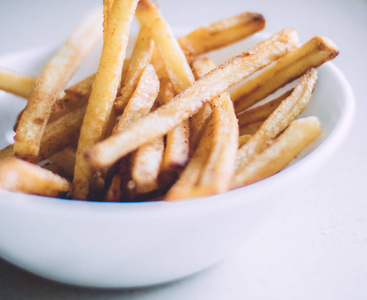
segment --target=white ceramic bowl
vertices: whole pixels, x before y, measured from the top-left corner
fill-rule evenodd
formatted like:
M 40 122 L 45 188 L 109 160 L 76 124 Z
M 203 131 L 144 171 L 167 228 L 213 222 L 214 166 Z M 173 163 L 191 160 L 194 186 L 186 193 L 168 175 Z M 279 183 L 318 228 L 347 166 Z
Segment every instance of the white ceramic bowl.
M 129 287 L 151 285 L 169 281 L 189 275 L 210 266 L 223 258 L 242 243 L 247 237 L 252 235 L 257 224 L 270 214 L 275 205 L 279 204 L 286 189 L 287 195 L 303 197 L 297 193 L 297 186 L 307 184 L 307 181 L 330 155 L 343 138 L 351 122 L 354 102 L 349 84 L 337 68 L 333 64 L 329 63 L 319 69 L 319 80 L 310 105 L 303 115 L 317 115 L 322 122 L 323 135 L 314 143 L 293 163 L 280 173 L 258 183 L 223 194 L 202 198 L 182 200 L 174 202 L 118 203 L 83 202 L 48 198 L 4 191 L 0 191 L 0 256 L 12 263 L 24 269 L 44 277 L 69 284 L 97 287 Z M 37 74 L 50 51 L 38 50 L 14 54 L 0 60 L 0 64 L 30 74 Z M 24 104 L 23 100 L 1 93 L 0 106 L 0 132 L 9 132 L 0 138 L 0 143 L 4 146 L 14 119 L 17 113 Z M 239 44 L 226 51 L 242 52 L 246 44 Z M 264 36 L 258 35 L 245 43 L 254 43 Z M 221 57 L 218 53 L 213 56 Z

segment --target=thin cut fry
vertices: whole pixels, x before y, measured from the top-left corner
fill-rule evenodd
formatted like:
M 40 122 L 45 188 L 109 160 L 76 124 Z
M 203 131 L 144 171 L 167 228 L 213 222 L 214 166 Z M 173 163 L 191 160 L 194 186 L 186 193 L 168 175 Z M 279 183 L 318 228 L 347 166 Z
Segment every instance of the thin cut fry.
M 211 117 L 206 128 L 198 146 L 188 164 L 185 168 L 180 175 L 178 179 L 171 187 L 167 193 L 164 198 L 168 200 L 182 199 L 186 197 L 192 197 L 196 196 L 194 189 L 201 175 L 202 170 L 207 162 L 208 155 L 212 146 L 213 141 L 214 123 Z
M 236 153 L 238 148 L 238 126 L 232 102 L 227 92 L 218 97 L 212 101 L 213 119 L 213 128 L 211 145 L 208 152 L 201 155 L 202 162 L 206 161 L 202 166 L 200 163 L 196 164 L 202 168 L 199 179 L 194 186 L 186 186 L 182 190 L 182 185 L 183 181 L 179 182 L 174 188 L 170 190 L 168 195 L 164 198 L 170 200 L 179 199 L 183 196 L 187 197 L 196 196 L 201 196 L 224 192 L 229 189 L 231 180 L 235 166 Z M 181 184 L 181 188 L 177 187 Z M 196 174 L 199 173 L 197 169 Z M 179 191 L 176 195 L 175 192 Z
M 47 65 L 38 79 L 35 86 L 30 94 L 29 99 L 18 126 L 15 138 L 14 150 L 17 155 L 22 157 L 29 158 L 37 156 L 39 152 L 41 140 L 47 123 L 51 113 L 53 105 L 64 88 L 81 63 L 94 47 L 99 40 L 100 14 L 101 14 L 99 9 L 90 14 L 73 33 Z
M 122 111 L 126 106 L 129 100 L 133 94 L 142 73 L 145 68 L 149 63 L 152 53 L 154 44 L 152 39 L 149 37 L 148 32 L 146 28 L 142 27 L 140 30 L 133 52 L 130 60 L 130 64 L 125 78 L 124 79 L 120 94 L 121 94 L 116 100 L 115 107 L 118 111 Z
M 277 62 L 257 76 L 246 82 L 241 86 L 231 92 L 231 98 L 235 103 L 235 107 L 237 114 L 251 106 L 255 103 L 263 99 L 283 86 L 304 74 L 309 68 L 315 68 L 336 57 L 339 53 L 339 51 L 334 43 L 330 40 L 324 37 L 318 37 L 318 36 L 311 39 L 303 45 L 296 49 L 277 61 Z
M 0 187 L 6 190 L 54 197 L 59 197 L 64 195 L 71 190 L 71 184 L 65 179 L 51 172 L 31 163 L 13 157 L 0 161 Z
M 13 145 L 9 145 L 4 148 L 0 150 L 0 161 L 4 159 L 9 157 L 13 157 L 14 156 Z
M 265 121 L 259 129 L 244 146 L 240 148 L 237 154 L 236 172 L 245 168 L 250 159 L 265 149 L 269 141 L 274 138 L 290 124 L 295 119 L 301 114 L 308 104 L 317 81 L 317 73 L 316 69 L 310 69 L 306 74 L 302 76 L 290 96 L 283 101 Z
M 249 109 L 238 115 L 239 122 L 239 126 L 243 127 L 258 121 L 263 121 L 279 106 L 281 102 L 285 99 L 292 93 L 293 89 L 291 89 L 280 96 L 270 101 L 269 101 L 262 105 Z
M 232 188 L 235 188 L 250 184 L 264 179 L 277 173 L 283 169 L 305 148 L 319 136 L 321 132 L 320 123 L 316 117 L 307 117 L 309 118 L 300 119 L 293 121 L 287 129 L 265 150 L 253 158 L 244 169 L 239 170 L 233 178 Z
M 125 155 L 136 149 L 142 145 L 157 137 L 165 134 L 170 130 L 197 112 L 203 104 L 249 76 L 272 62 L 296 47 L 298 40 L 296 32 L 290 29 L 286 29 L 266 40 L 259 43 L 253 48 L 239 55 L 232 58 L 219 66 L 208 74 L 197 81 L 190 87 L 178 95 L 170 102 L 160 107 L 155 111 L 146 117 L 141 119 L 127 130 L 114 135 L 99 143 L 90 149 L 85 154 L 85 158 L 95 167 L 105 167 L 109 166 Z
M 113 4 L 113 0 L 103 0 L 103 17 L 104 15 L 103 22 L 103 34 L 105 39 L 106 31 L 108 29 L 106 29 L 108 25 L 110 12 Z
M 208 52 L 231 44 L 246 38 L 263 29 L 265 25 L 265 20 L 263 16 L 256 13 L 246 12 L 235 16 L 221 20 L 204 27 L 200 27 L 187 35 L 178 39 L 178 41 L 187 58 L 191 58 Z
M 159 51 L 167 73 L 172 83 L 175 93 L 179 93 L 191 86 L 195 79 L 184 54 L 172 32 L 169 26 L 161 15 L 157 7 L 148 0 L 140 0 L 137 11 L 137 18 L 142 25 L 147 27 Z M 167 134 L 166 142 L 166 146 L 162 168 L 166 171 L 171 171 L 175 172 L 185 166 L 189 158 L 189 121 L 184 119 L 181 123 Z
M 160 53 L 170 79 L 176 92 L 179 93 L 184 90 L 194 82 L 195 80 L 189 65 L 182 51 L 169 26 L 163 18 L 155 5 L 148 0 L 140 0 L 136 13 L 136 15 L 141 25 L 147 27 Z
M 195 114 L 191 117 L 190 122 L 190 146 L 191 152 L 195 150 L 203 134 L 211 116 L 212 110 L 209 103 L 205 103 L 201 109 Z M 196 80 L 202 77 L 208 73 L 216 67 L 213 61 L 208 58 L 198 58 L 200 59 L 195 59 L 192 63 L 193 72 Z
M 239 147 L 240 147 L 247 143 L 251 137 L 253 135 L 247 134 L 242 134 L 244 135 L 240 135 L 239 138 Z
M 98 142 L 104 135 L 121 80 L 121 72 L 126 53 L 128 39 L 130 28 L 138 0 L 115 0 L 109 14 L 108 28 L 105 32 L 105 38 L 100 61 L 98 69 L 89 100 L 86 113 L 84 119 L 78 144 L 73 184 L 73 197 L 76 199 L 86 199 L 89 192 L 89 182 L 92 172 L 89 165 L 85 160 L 83 156 L 86 149 Z
M 64 148 L 69 145 L 76 144 L 77 140 L 78 140 L 80 128 L 85 114 L 86 108 L 87 107 L 83 106 L 70 113 L 67 114 L 54 121 L 47 124 L 44 134 L 41 141 L 40 150 L 38 156 L 34 157 L 29 161 L 36 163 L 40 162 L 48 158 L 54 154 L 60 151 Z M 4 156 L 9 155 L 13 156 L 13 149 L 14 145 L 12 144 L 0 151 L 0 159 Z
M 0 68 L 0 89 L 13 94 L 20 97 L 24 98 L 28 98 L 36 82 L 37 78 L 32 76 L 26 76 L 10 70 L 4 68 Z
M 138 194 L 145 194 L 158 189 L 159 188 L 158 179 L 159 172 L 161 163 L 163 158 L 164 148 L 164 142 L 162 137 L 158 137 L 151 142 L 141 147 L 131 155 L 131 175 L 132 179 L 135 183 L 135 189 Z
M 74 173 L 75 164 L 76 152 L 76 148 L 72 146 L 68 146 L 63 149 L 50 157 L 49 160 L 59 168 L 64 171 L 65 175 L 66 173 L 69 178 L 72 178 Z

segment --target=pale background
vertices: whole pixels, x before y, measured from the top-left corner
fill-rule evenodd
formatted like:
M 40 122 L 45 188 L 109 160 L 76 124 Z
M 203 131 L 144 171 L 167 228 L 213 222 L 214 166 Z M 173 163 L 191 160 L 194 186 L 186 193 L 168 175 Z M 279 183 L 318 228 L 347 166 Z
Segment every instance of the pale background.
M 250 239 L 244 240 L 241 248 L 237 249 L 224 261 L 209 269 L 189 278 L 173 283 L 155 287 L 133 290 L 101 290 L 72 287 L 51 282 L 27 273 L 0 260 L 0 299 L 203 299 L 356 299 L 367 299 L 367 192 L 366 183 L 367 159 L 367 70 L 367 1 L 360 0 L 288 1 L 283 0 L 253 1 L 228 0 L 224 1 L 195 1 L 191 0 L 165 1 L 160 0 L 161 9 L 168 22 L 177 28 L 184 27 L 190 29 L 244 11 L 255 11 L 263 14 L 267 21 L 266 31 L 272 33 L 290 25 L 300 33 L 301 41 L 305 41 L 314 35 L 324 35 L 334 40 L 341 50 L 341 54 L 335 61 L 335 65 L 340 68 L 350 82 L 356 98 L 355 120 L 348 137 L 332 158 L 315 177 L 312 184 L 298 192 L 308 197 L 286 199 L 267 221 L 262 224 Z M 51 45 L 60 45 L 90 7 L 97 4 L 103 0 L 51 0 L 17 0 L 7 1 L 1 0 L 0 5 L 0 55 L 29 48 Z

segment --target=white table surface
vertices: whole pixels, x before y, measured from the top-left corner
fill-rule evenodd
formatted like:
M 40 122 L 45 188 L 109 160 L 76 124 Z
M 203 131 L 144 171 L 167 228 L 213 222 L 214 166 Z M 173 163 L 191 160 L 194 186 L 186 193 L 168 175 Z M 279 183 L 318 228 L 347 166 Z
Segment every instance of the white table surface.
M 261 12 L 267 19 L 266 31 L 272 33 L 289 26 L 297 29 L 303 42 L 315 35 L 324 35 L 334 40 L 341 50 L 341 54 L 334 62 L 346 76 L 354 91 L 356 102 L 355 119 L 348 136 L 342 145 L 314 178 L 312 184 L 298 192 L 308 197 L 285 199 L 284 203 L 258 229 L 250 239 L 244 240 L 241 248 L 237 249 L 226 259 L 215 266 L 196 275 L 177 282 L 149 288 L 125 290 L 104 290 L 73 287 L 48 281 L 23 271 L 0 259 L 0 299 L 193 299 L 333 299 L 367 299 L 367 185 L 366 181 L 367 161 L 366 155 L 367 151 L 367 0 L 311 0 L 307 1 L 295 0 L 290 1 L 280 0 L 253 1 L 229 0 L 224 1 L 160 0 L 161 8 L 167 20 L 175 27 L 185 27 L 188 22 L 191 28 L 245 11 Z M 0 55 L 27 48 L 61 44 L 90 5 L 99 3 L 103 0 L 48 0 L 13 0 L 0 2 Z

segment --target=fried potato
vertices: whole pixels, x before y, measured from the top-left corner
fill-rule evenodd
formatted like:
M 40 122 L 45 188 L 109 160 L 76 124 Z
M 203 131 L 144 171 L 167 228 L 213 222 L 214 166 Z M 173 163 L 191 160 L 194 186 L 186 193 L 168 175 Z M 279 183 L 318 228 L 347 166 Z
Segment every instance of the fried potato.
M 257 121 L 252 123 L 251 123 L 245 126 L 241 126 L 239 130 L 240 131 L 240 135 L 252 135 L 256 133 L 263 123 L 265 121 Z
M 132 155 L 120 162 L 118 168 L 118 173 L 113 178 L 106 197 L 106 201 L 117 201 L 124 195 L 130 198 L 134 198 L 137 193 L 142 193 L 148 190 L 157 188 L 158 182 L 159 167 L 161 163 L 164 148 L 163 139 L 157 140 L 142 146 Z M 119 121 L 116 125 L 113 131 L 114 133 L 126 130 L 140 118 L 148 114 L 151 110 L 157 97 L 159 90 L 159 80 L 152 65 L 149 64 L 143 71 L 132 97 L 128 102 L 122 115 Z M 134 187 L 129 189 L 127 184 L 129 180 L 134 180 Z M 147 178 L 150 181 L 144 182 Z
M 103 0 L 103 17 L 104 15 L 103 22 L 103 30 L 104 40 L 105 38 L 106 32 L 109 20 L 109 17 L 111 9 L 113 4 L 113 0 Z
M 285 131 L 267 148 L 262 152 L 251 159 L 245 168 L 238 170 L 233 178 L 232 188 L 236 188 L 262 180 L 277 173 L 286 167 L 297 155 L 320 135 L 321 131 L 319 120 L 315 117 L 309 117 L 293 121 Z
M 239 136 L 239 142 L 238 140 L 239 147 L 240 147 L 247 143 L 251 137 L 253 135 L 249 134 L 244 134 Z
M 239 125 L 239 126 L 243 127 L 255 122 L 262 121 L 263 121 L 279 106 L 281 102 L 285 99 L 292 93 L 293 89 L 291 89 L 280 96 L 270 101 L 269 101 L 262 105 L 257 106 L 251 109 L 246 110 L 242 113 L 238 115 Z
M 210 103 L 205 103 L 196 114 L 193 115 L 190 120 L 190 148 L 192 153 L 195 150 L 203 134 L 211 116 L 212 112 L 211 108 Z M 192 65 L 193 72 L 196 80 L 202 77 L 208 73 L 216 67 L 213 61 L 208 58 L 199 58 L 194 60 L 191 65 Z
M 198 153 L 195 152 L 195 164 L 189 165 L 187 170 L 182 173 L 183 178 L 179 178 L 178 182 L 171 188 L 165 197 L 166 200 L 170 200 L 215 194 L 227 191 L 230 187 L 230 183 L 235 167 L 235 162 L 238 145 L 238 125 L 232 102 L 227 92 L 212 100 L 211 104 L 213 112 L 212 123 L 208 130 L 211 137 L 210 145 L 204 138 L 199 144 Z M 195 177 L 196 181 L 193 181 L 192 173 L 201 175 Z
M 235 108 L 238 115 L 241 112 L 254 104 L 305 73 L 308 69 L 317 67 L 334 58 L 339 54 L 339 50 L 333 42 L 327 38 L 316 36 L 301 46 L 280 59 L 274 64 L 252 79 L 247 81 L 241 86 L 231 92 L 231 97 L 235 104 Z
M 89 182 L 92 172 L 89 165 L 84 158 L 84 151 L 103 138 L 106 129 L 121 80 L 121 72 L 126 54 L 129 33 L 138 0 L 115 0 L 111 8 L 109 15 L 107 30 L 105 30 L 105 38 L 100 61 L 98 69 L 81 129 L 81 132 L 78 144 L 73 184 L 73 198 L 78 199 L 86 199 L 89 192 Z
M 185 36 L 178 39 L 178 41 L 186 56 L 189 60 L 194 57 L 231 44 L 246 38 L 263 29 L 265 25 L 265 20 L 263 16 L 256 13 L 246 12 L 241 14 L 215 22 L 207 26 L 198 28 Z
M 91 13 L 80 25 L 73 33 L 66 42 L 49 62 L 39 77 L 30 95 L 25 109 L 20 120 L 17 130 L 15 138 L 14 150 L 17 156 L 28 158 L 34 157 L 38 155 L 41 141 L 46 125 L 51 114 L 52 107 L 60 94 L 72 76 L 85 58 L 91 51 L 99 40 L 100 11 L 96 10 Z
M 76 154 L 76 148 L 72 146 L 68 146 L 56 153 L 49 158 L 50 161 L 54 164 L 60 169 L 61 169 L 64 174 L 68 176 L 66 177 L 72 178 L 74 173 Z
M 127 74 L 123 80 L 123 84 L 120 93 L 121 95 L 116 99 L 115 103 L 115 107 L 118 111 L 122 111 L 126 106 L 134 91 L 135 90 L 141 75 L 146 66 L 148 65 L 151 58 L 154 44 L 152 39 L 150 38 L 148 30 L 144 26 L 140 30 L 133 52 L 131 56 L 130 62 Z
M 282 102 L 264 122 L 259 129 L 250 139 L 246 144 L 239 149 L 237 153 L 236 172 L 243 170 L 251 158 L 266 148 L 269 141 L 277 136 L 282 131 L 297 117 L 301 114 L 308 104 L 317 81 L 317 73 L 316 69 L 310 69 L 300 79 L 290 96 L 284 100 Z
M 197 148 L 191 158 L 188 164 L 181 173 L 178 179 L 170 188 L 167 193 L 164 197 L 164 199 L 169 200 L 175 200 L 179 199 L 195 197 L 195 187 L 201 175 L 201 173 L 207 161 L 209 153 L 213 143 L 214 123 L 213 119 L 210 118 L 203 135 Z
M 134 182 L 135 190 L 137 194 L 145 194 L 153 191 L 159 189 L 159 177 L 158 179 L 161 164 L 163 159 L 164 147 L 164 141 L 162 137 L 158 137 L 149 143 L 144 145 L 137 150 L 132 154 L 130 159 L 131 177 Z
M 13 157 L 14 156 L 13 145 L 14 144 L 11 144 L 0 150 L 0 161 L 4 159 L 9 157 Z
M 157 7 L 148 0 L 140 0 L 137 11 L 137 17 L 139 21 L 143 26 L 147 27 L 158 49 L 167 73 L 172 83 L 174 89 L 176 93 L 180 93 L 187 88 L 192 85 L 195 80 L 194 76 L 184 54 L 172 32 L 169 26 L 160 13 Z M 184 120 L 168 133 L 167 132 L 166 145 L 162 168 L 166 171 L 176 172 L 185 166 L 189 158 L 189 136 L 190 132 L 188 120 Z
M 7 92 L 23 98 L 28 98 L 36 82 L 37 78 L 32 76 L 26 76 L 18 73 L 14 71 L 3 68 L 0 68 L 0 89 Z
M 286 29 L 259 43 L 253 48 L 225 62 L 209 73 L 197 81 L 191 86 L 179 94 L 168 103 L 160 107 L 155 111 L 146 117 L 139 120 L 127 130 L 114 135 L 90 148 L 85 154 L 85 158 L 92 166 L 101 168 L 110 166 L 120 158 L 138 148 L 142 145 L 157 137 L 165 134 L 186 119 L 193 115 L 201 108 L 204 103 L 221 94 L 227 89 L 243 80 L 257 71 L 273 62 L 296 47 L 298 40 L 296 32 L 290 29 Z
M 71 190 L 71 184 L 66 179 L 59 176 L 34 164 L 22 160 L 14 157 L 5 159 L 0 162 L 0 187 L 6 190 L 53 197 L 59 197 L 64 195 Z

